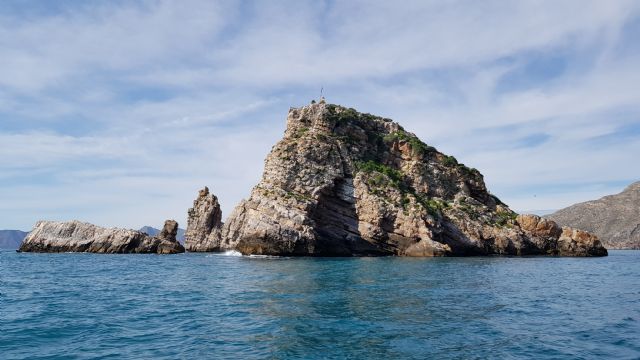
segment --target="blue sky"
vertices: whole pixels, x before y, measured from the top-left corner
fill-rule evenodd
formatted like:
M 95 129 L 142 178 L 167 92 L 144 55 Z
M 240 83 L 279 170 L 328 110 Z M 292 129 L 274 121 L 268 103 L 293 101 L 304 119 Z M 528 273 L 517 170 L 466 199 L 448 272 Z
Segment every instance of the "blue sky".
M 101 225 L 138 228 L 144 225 L 160 226 L 167 217 L 186 225 L 186 212 L 200 188 L 207 184 L 220 199 L 225 217 L 260 179 L 264 158 L 283 132 L 288 107 L 306 105 L 324 87 L 327 101 L 392 118 L 427 142 L 483 173 L 489 189 L 517 211 L 556 209 L 618 191 L 640 178 L 640 41 L 640 1 L 405 1 L 398 3 L 387 1 L 10 1 L 0 1 L 0 228 L 29 229 L 39 219 L 80 219 Z

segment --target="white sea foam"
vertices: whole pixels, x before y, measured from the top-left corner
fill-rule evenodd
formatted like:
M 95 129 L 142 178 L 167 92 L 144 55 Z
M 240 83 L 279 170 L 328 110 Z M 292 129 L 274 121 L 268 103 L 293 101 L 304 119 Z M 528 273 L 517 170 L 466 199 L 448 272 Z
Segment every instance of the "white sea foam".
M 242 256 L 242 255 L 239 251 L 233 250 L 228 250 L 222 253 L 221 254 L 221 255 L 226 256 Z
M 255 255 L 248 255 L 249 258 L 268 259 L 287 259 L 290 257 L 271 255 L 257 255 L 253 254 Z
M 288 257 L 269 255 L 250 255 L 246 256 L 242 255 L 239 251 L 235 250 L 227 250 L 227 251 L 215 253 L 210 253 L 205 257 L 218 256 L 225 256 L 242 257 L 242 256 L 250 258 L 260 258 L 265 259 L 263 258 L 276 259 L 286 259 L 290 257 Z
M 239 251 L 233 250 L 226 250 L 228 251 L 220 252 L 215 252 L 209 253 L 205 256 L 208 257 L 229 256 L 235 257 L 239 257 L 243 256 Z

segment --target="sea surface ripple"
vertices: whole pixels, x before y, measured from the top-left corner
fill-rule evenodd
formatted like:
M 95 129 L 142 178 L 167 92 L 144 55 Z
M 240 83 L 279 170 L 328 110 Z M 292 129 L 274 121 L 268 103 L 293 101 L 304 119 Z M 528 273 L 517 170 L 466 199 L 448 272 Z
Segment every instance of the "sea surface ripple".
M 613 251 L 605 258 L 502 257 L 468 258 L 264 258 L 199 254 L 171 255 L 21 254 L 0 251 L 0 359 L 189 359 L 212 358 L 247 359 L 372 359 L 391 358 L 414 359 L 434 358 L 461 359 L 551 359 L 640 358 L 640 251 Z

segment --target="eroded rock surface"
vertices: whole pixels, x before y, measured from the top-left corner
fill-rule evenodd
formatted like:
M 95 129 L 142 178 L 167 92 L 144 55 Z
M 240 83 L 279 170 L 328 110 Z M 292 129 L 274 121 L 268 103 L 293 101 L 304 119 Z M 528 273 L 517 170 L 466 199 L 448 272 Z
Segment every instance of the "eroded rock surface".
M 518 215 L 517 222 L 520 226 L 530 237 L 538 242 L 538 246 L 545 249 L 547 253 L 564 256 L 607 256 L 607 251 L 602 245 L 598 237 L 587 232 L 569 227 L 561 227 L 553 221 L 536 215 Z
M 558 246 L 557 250 L 559 255 L 566 256 L 607 256 L 607 251 L 601 244 L 598 237 L 585 231 L 568 227 L 562 227 L 563 232 L 558 240 Z
M 183 246 L 175 239 L 178 224 L 172 220 L 168 220 L 165 224 L 162 234 L 157 237 L 153 237 L 139 231 L 115 228 L 105 228 L 79 221 L 60 222 L 50 221 L 39 221 L 34 228 L 27 236 L 22 243 L 19 250 L 25 252 L 81 252 L 104 253 L 146 253 L 169 254 L 181 253 L 185 251 Z
M 208 252 L 221 250 L 221 229 L 222 225 L 221 218 L 222 214 L 217 197 L 209 191 L 208 187 L 199 191 L 198 197 L 194 202 L 193 207 L 188 210 L 188 223 L 185 235 L 185 247 L 187 251 L 198 252 Z
M 210 250 L 236 249 L 245 254 L 332 256 L 371 255 L 438 256 L 455 255 L 523 255 L 536 254 L 589 256 L 607 254 L 599 241 L 573 233 L 567 235 L 554 223 L 538 218 L 520 217 L 487 191 L 481 173 L 467 166 L 427 145 L 393 121 L 321 101 L 316 104 L 290 109 L 284 138 L 274 146 L 266 160 L 262 180 L 252 191 L 251 196 L 236 207 L 223 227 L 221 237 L 206 241 Z M 197 199 L 189 213 L 190 223 L 194 222 L 193 238 L 208 239 L 207 230 L 215 227 L 206 214 L 216 214 L 215 206 L 207 192 Z
M 178 223 L 174 220 L 166 220 L 162 230 L 160 232 L 157 237 L 161 239 L 163 239 L 171 241 L 177 241 L 178 225 Z

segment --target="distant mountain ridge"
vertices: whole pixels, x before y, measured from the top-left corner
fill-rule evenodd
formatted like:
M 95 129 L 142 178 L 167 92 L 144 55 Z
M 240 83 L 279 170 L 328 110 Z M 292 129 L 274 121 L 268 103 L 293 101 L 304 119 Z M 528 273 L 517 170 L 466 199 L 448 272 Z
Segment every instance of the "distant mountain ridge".
M 158 229 L 150 226 L 143 226 L 143 227 L 139 229 L 139 231 L 144 232 L 151 236 L 155 236 L 159 234 L 161 230 Z M 176 238 L 181 244 L 184 244 L 185 233 L 184 229 L 179 228 L 177 233 Z
M 21 243 L 28 233 L 23 231 L 17 230 L 0 230 L 0 249 L 17 249 Z
M 608 249 L 640 249 L 640 180 L 630 185 L 618 194 L 605 196 L 599 199 L 576 204 L 555 212 L 545 217 L 556 222 L 561 225 L 580 229 L 596 234 Z

